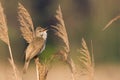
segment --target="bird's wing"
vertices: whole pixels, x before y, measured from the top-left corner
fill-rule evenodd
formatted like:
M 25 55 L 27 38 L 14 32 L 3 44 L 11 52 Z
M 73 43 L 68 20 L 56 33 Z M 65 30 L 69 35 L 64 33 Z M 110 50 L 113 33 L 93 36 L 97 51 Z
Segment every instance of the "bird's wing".
M 39 54 L 40 51 L 41 53 L 42 47 L 43 49 L 44 43 L 45 41 L 41 38 L 34 38 L 36 39 L 32 41 L 34 42 L 31 42 L 28 46 L 26 50 L 26 61 L 28 59 L 32 59 L 33 58 Z
M 31 43 L 32 42 L 34 37 L 35 37 L 33 24 L 32 21 L 30 14 L 28 12 L 20 2 L 18 5 L 18 19 L 19 21 L 21 26 L 20 29 L 25 40 L 29 43 Z

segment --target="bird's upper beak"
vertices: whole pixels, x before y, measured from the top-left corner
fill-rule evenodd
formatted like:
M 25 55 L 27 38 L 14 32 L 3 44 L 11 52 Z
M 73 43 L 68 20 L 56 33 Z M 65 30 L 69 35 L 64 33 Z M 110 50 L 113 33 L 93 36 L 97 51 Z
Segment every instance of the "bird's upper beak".
M 48 28 L 44 28 L 46 29 L 42 30 L 47 32 L 48 30 Z

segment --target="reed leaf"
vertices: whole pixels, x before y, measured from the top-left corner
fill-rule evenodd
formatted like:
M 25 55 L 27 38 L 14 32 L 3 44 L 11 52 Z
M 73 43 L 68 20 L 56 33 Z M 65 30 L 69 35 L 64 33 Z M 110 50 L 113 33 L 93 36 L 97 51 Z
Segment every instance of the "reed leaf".
M 109 21 L 107 25 L 103 28 L 103 31 L 107 29 L 111 24 L 119 19 L 120 19 L 120 16 L 116 16 L 116 17 Z

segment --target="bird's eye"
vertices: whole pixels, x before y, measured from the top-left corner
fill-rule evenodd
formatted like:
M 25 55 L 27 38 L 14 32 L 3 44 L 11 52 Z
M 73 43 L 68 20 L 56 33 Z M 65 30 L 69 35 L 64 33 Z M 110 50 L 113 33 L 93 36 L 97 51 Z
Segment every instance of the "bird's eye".
M 41 32 L 39 29 L 38 32 Z

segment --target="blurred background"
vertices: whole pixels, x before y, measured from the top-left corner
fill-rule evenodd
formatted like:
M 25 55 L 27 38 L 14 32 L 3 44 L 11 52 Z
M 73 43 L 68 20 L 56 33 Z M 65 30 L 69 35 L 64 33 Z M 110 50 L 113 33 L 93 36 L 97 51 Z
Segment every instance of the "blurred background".
M 53 24 L 52 19 L 55 13 L 57 6 L 60 4 L 62 11 L 63 16 L 70 43 L 71 53 L 74 57 L 79 55 L 80 54 L 76 54 L 76 50 L 80 48 L 80 43 L 83 36 L 87 42 L 90 52 L 91 50 L 90 45 L 90 41 L 93 40 L 94 55 L 96 67 L 96 76 L 99 77 L 104 76 L 100 74 L 103 74 L 101 70 L 105 71 L 107 72 L 103 75 L 107 78 L 102 78 L 105 80 L 119 80 L 120 78 L 118 75 L 112 76 L 113 78 L 108 79 L 108 71 L 115 74 L 120 71 L 118 68 L 120 67 L 120 33 L 120 20 L 118 20 L 112 24 L 109 28 L 104 31 L 102 31 L 102 30 L 109 21 L 113 18 L 119 15 L 120 15 L 120 8 L 119 6 L 120 0 L 23 0 L 25 1 L 19 0 L 1 0 L 6 16 L 9 29 L 9 33 L 11 42 L 12 49 L 13 51 L 14 57 L 17 63 L 21 63 L 23 64 L 24 51 L 27 45 L 25 41 L 22 37 L 19 28 L 19 23 L 17 19 L 17 11 L 18 1 L 21 2 L 28 11 L 32 17 L 33 23 L 35 27 L 40 26 L 47 27 Z M 4 64 L 5 66 L 7 62 L 8 64 L 8 57 L 9 57 L 7 45 L 5 45 L 1 40 L 0 43 L 0 62 Z M 47 45 L 49 49 L 48 49 L 49 51 L 51 46 L 52 48 L 52 42 L 53 44 L 51 37 L 53 35 L 49 35 L 50 32 L 48 32 L 48 40 Z M 100 80 L 97 77 L 96 80 Z

